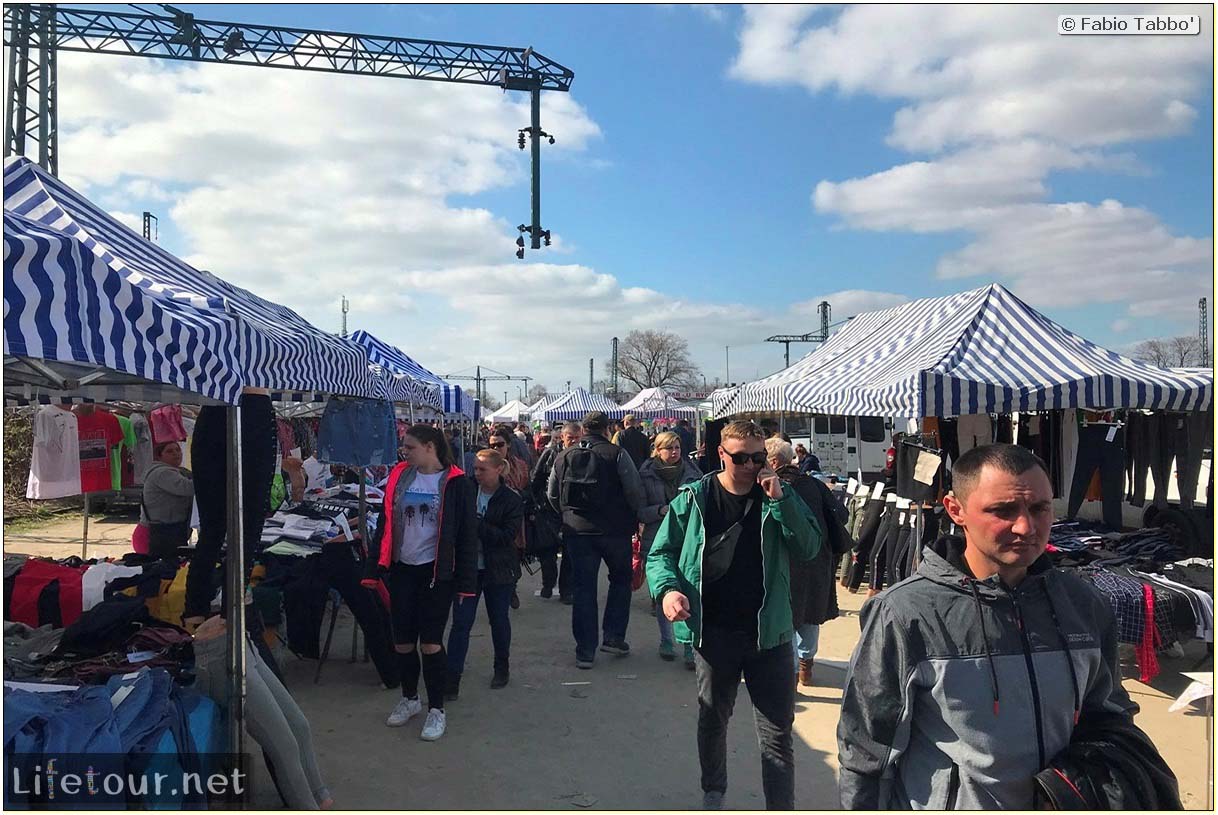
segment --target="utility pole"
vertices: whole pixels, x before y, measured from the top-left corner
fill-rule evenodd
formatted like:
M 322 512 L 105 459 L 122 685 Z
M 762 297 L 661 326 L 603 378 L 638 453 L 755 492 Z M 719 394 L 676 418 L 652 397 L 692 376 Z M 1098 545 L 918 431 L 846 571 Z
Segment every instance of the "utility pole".
M 341 312 L 342 316 L 341 321 L 341 337 L 346 338 L 348 334 L 347 315 L 349 311 L 349 302 L 345 296 L 341 296 Z
M 142 213 L 142 234 L 144 239 L 150 241 L 159 239 L 159 221 L 157 217 L 147 210 Z
M 594 358 L 589 358 L 589 393 L 592 393 L 594 389 Z
M 571 380 L 567 380 L 566 383 L 566 392 L 569 393 L 571 392 Z
M 619 397 L 618 390 L 618 368 L 619 360 L 618 353 L 619 339 L 613 336 L 612 341 L 611 382 L 612 399 L 616 402 Z
M 730 383 L 730 346 L 725 346 L 725 381 Z
M 1198 336 L 1200 348 L 1201 360 L 1201 367 L 1208 367 L 1210 362 L 1209 344 L 1208 335 L 1208 315 L 1207 298 L 1203 297 L 1199 299 L 1199 331 Z

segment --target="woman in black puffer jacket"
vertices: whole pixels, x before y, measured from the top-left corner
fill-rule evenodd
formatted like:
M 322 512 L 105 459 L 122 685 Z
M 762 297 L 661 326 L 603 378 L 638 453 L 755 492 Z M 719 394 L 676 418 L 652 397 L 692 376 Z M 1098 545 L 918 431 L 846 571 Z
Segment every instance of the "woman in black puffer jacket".
M 459 598 L 454 604 L 448 644 L 448 685 L 445 700 L 456 700 L 480 595 L 484 595 L 494 650 L 494 670 L 491 688 L 503 688 L 509 683 L 509 655 L 511 636 L 509 611 L 512 597 L 521 574 L 519 550 L 515 544 L 524 516 L 524 506 L 521 496 L 504 482 L 506 462 L 502 454 L 492 448 L 477 452 L 474 468 L 474 480 L 477 490 L 478 535 L 480 547 L 478 555 L 478 585 L 473 598 Z

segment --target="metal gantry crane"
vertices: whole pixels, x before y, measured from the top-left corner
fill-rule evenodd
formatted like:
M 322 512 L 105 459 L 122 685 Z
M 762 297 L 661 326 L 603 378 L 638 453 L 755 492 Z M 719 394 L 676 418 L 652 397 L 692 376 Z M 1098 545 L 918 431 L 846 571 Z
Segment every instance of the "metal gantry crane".
M 476 367 L 476 374 L 472 376 L 451 374 L 443 375 L 442 379 L 453 381 L 475 381 L 476 396 L 480 401 L 484 401 L 484 383 L 491 381 L 523 381 L 525 392 L 528 392 L 528 382 L 535 379 L 531 377 L 507 375 L 489 368 L 488 371 L 492 371 L 492 375 L 483 375 L 481 366 Z
M 784 334 L 776 335 L 766 338 L 765 342 L 780 342 L 784 344 L 784 351 L 785 367 L 790 367 L 789 351 L 791 343 L 826 342 L 829 336 L 831 313 L 831 306 L 827 301 L 823 301 L 818 304 L 818 311 L 820 318 L 820 327 L 818 331 L 798 335 L 792 334 Z
M 520 150 L 531 138 L 531 223 L 519 226 L 517 257 L 524 258 L 523 233 L 529 233 L 533 250 L 550 244 L 549 230 L 542 230 L 540 211 L 540 139 L 555 140 L 540 128 L 540 99 L 542 90 L 569 92 L 574 72 L 529 48 L 495 46 L 204 20 L 172 6 L 159 3 L 163 13 L 151 13 L 134 4 L 135 11 L 65 8 L 52 4 L 9 4 L 4 7 L 4 42 L 10 53 L 5 126 L 5 155 L 24 154 L 56 176 L 58 167 L 58 97 L 56 55 L 59 50 L 176 60 L 487 85 L 531 94 L 531 125 L 518 131 Z

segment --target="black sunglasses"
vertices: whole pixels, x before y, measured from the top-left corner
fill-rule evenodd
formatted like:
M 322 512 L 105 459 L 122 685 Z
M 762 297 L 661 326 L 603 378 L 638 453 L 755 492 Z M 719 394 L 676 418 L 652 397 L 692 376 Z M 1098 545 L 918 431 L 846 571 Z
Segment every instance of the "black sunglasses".
M 493 449 L 506 448 L 507 444 L 504 442 L 500 442 L 496 443 L 492 443 L 488 446 Z
M 725 450 L 723 452 L 730 458 L 735 465 L 739 466 L 743 466 L 750 463 L 760 466 L 766 465 L 767 460 L 767 455 L 764 451 L 750 454 L 744 452 L 730 453 Z

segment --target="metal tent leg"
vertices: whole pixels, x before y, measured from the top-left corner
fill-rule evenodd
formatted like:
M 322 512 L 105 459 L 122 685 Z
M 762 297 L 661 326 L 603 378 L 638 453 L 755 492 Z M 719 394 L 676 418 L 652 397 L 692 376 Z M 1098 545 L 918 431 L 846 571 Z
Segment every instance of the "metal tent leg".
M 227 526 L 226 578 L 228 590 L 227 629 L 227 667 L 229 686 L 227 741 L 229 752 L 234 756 L 241 756 L 244 751 L 244 717 L 246 654 L 246 634 L 244 594 L 244 557 L 242 461 L 241 447 L 242 433 L 240 406 L 228 406 L 227 411 Z

